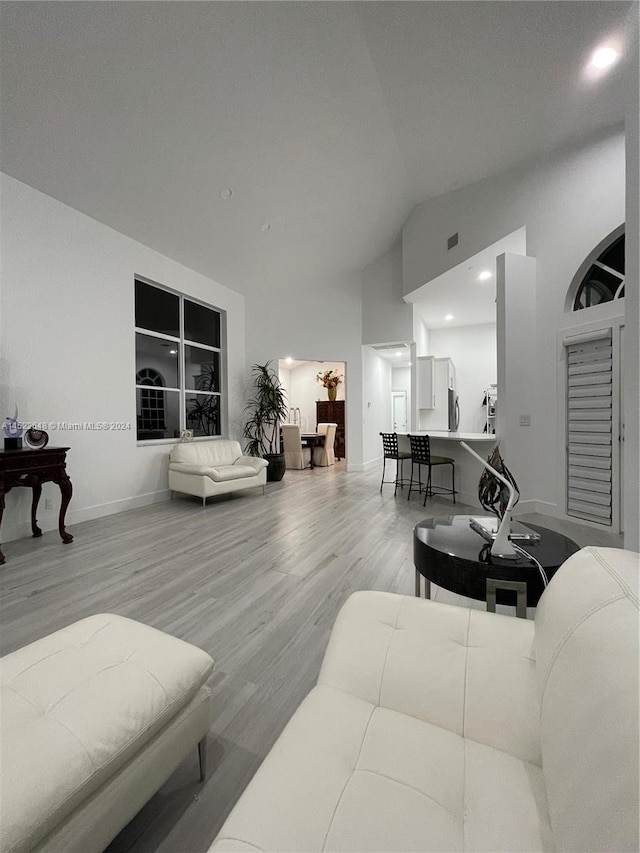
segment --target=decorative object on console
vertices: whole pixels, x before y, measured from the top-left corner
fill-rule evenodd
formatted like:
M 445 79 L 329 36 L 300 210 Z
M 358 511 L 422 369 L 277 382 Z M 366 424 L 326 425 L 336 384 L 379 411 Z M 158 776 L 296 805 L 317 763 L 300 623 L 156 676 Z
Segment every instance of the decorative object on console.
M 519 497 L 514 479 L 506 467 L 499 453 L 499 447 L 494 448 L 487 462 L 462 440 L 461 446 L 482 463 L 489 473 L 484 472 L 479 482 L 479 499 L 483 508 L 493 512 L 502 519 L 490 550 L 492 556 L 501 557 L 507 559 L 518 559 L 518 553 L 509 540 L 511 529 L 511 512 Z M 503 488 L 498 484 L 503 483 Z
M 16 404 L 15 409 L 14 418 L 7 417 L 3 428 L 4 436 L 4 450 L 17 450 L 22 448 L 22 440 L 23 430 L 22 425 L 18 419 L 18 409 Z
M 316 381 L 322 384 L 327 391 L 329 401 L 335 401 L 337 394 L 337 386 L 343 381 L 344 376 L 336 371 L 331 370 L 327 370 L 316 375 Z
M 478 491 L 479 500 L 483 508 L 496 514 L 501 520 L 506 511 L 510 495 L 508 488 L 498 482 L 492 471 L 496 472 L 507 480 L 516 491 L 517 495 L 512 506 L 516 505 L 519 499 L 519 488 L 513 476 L 505 464 L 499 451 L 499 445 L 495 446 L 488 459 L 489 466 L 482 474 L 479 482 Z
M 25 432 L 24 437 L 28 446 L 34 449 L 42 449 L 48 444 L 49 438 L 47 431 L 30 428 Z
M 287 421 L 288 413 L 284 390 L 278 376 L 271 367 L 271 360 L 264 365 L 254 364 L 252 368 L 254 386 L 253 395 L 244 409 L 248 416 L 243 431 L 247 453 L 251 456 L 261 456 L 268 462 L 267 481 L 274 482 L 282 480 L 286 470 L 284 453 L 278 452 L 279 442 L 278 428 L 280 423 Z

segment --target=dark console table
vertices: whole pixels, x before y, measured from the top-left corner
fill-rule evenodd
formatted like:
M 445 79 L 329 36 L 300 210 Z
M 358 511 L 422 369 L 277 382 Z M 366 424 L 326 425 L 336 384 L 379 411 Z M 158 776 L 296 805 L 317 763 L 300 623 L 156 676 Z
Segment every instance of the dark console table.
M 561 564 L 579 549 L 578 545 L 566 536 L 540 526 L 528 523 L 524 525 L 540 535 L 540 540 L 517 543 L 531 556 L 522 554 L 515 561 L 491 556 L 489 543 L 470 527 L 470 517 L 465 515 L 427 518 L 414 527 L 414 562 L 416 570 L 416 595 L 420 595 L 421 576 L 425 579 L 425 596 L 430 597 L 430 582 L 460 595 L 487 602 L 489 609 L 495 609 L 495 603 L 517 605 L 517 615 L 526 615 L 526 606 L 535 607 L 545 588 L 542 572 L 550 579 Z
M 31 523 L 33 536 L 38 537 L 43 534 L 37 523 L 37 509 L 43 482 L 54 482 L 59 486 L 61 493 L 61 503 L 59 515 L 59 530 L 63 543 L 67 544 L 73 541 L 73 536 L 66 531 L 65 526 L 66 511 L 72 496 L 72 485 L 66 470 L 66 454 L 69 448 L 48 447 L 41 449 L 0 450 L 0 525 L 2 520 L 5 504 L 4 495 L 14 487 L 23 485 L 32 489 Z M 0 549 L 0 565 L 6 561 Z

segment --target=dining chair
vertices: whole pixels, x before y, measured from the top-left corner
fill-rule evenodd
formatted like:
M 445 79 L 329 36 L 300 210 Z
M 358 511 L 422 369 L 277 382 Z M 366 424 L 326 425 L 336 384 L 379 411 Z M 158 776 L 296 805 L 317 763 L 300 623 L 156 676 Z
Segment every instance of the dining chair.
M 337 427 L 336 423 L 318 424 L 318 433 L 323 431 L 319 428 L 326 426 L 324 446 L 317 446 L 313 448 L 313 465 L 319 467 L 327 467 L 335 464 L 335 455 L 334 450 L 335 436 Z
M 383 466 L 382 479 L 380 487 L 380 492 L 382 492 L 382 486 L 386 483 L 390 483 L 394 484 L 394 498 L 397 492 L 397 485 L 403 487 L 407 481 L 404 478 L 403 466 L 405 459 L 411 458 L 411 453 L 398 449 L 398 438 L 396 433 L 381 433 L 383 448 Z M 396 460 L 396 478 L 392 481 L 387 481 L 384 479 L 387 459 Z
M 318 422 L 316 431 L 318 434 L 322 434 L 326 435 L 327 429 L 329 425 L 328 423 L 319 423 Z
M 411 454 L 411 477 L 409 485 L 408 501 L 410 497 L 414 481 L 414 466 L 418 465 L 418 472 L 419 494 L 422 490 L 421 466 L 427 466 L 427 481 L 424 488 L 425 494 L 423 505 L 426 505 L 426 499 L 434 495 L 432 480 L 432 467 L 443 465 L 451 465 L 452 484 L 451 489 L 441 486 L 436 486 L 437 494 L 451 494 L 455 504 L 455 463 L 453 458 L 432 455 L 430 451 L 430 441 L 428 435 L 409 435 Z
M 285 460 L 285 465 L 287 469 L 303 469 L 311 465 L 311 453 L 310 448 L 302 446 L 300 424 L 282 424 L 281 427 Z

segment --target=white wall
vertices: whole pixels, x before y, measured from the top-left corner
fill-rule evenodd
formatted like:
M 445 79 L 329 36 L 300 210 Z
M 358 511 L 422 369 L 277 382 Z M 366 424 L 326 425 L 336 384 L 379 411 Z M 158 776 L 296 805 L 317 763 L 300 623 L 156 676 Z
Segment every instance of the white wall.
M 50 445 L 69 446 L 68 469 L 74 491 L 67 518 L 69 524 L 167 498 L 167 456 L 171 445 L 137 446 L 135 392 L 134 276 L 139 275 L 227 311 L 227 352 L 229 387 L 229 433 L 235 438 L 240 436 L 244 401 L 245 363 L 244 297 L 9 177 L 2 175 L 0 188 L 2 209 L 0 403 L 3 419 L 18 405 L 20 418 L 26 421 L 119 421 L 131 423 L 131 431 L 50 431 Z M 7 498 L 1 536 L 5 540 L 29 534 L 30 489 L 14 489 Z M 45 484 L 39 514 L 43 529 L 55 528 L 59 494 L 54 484 Z M 44 510 L 46 496 L 53 498 L 56 510 Z
M 530 392 L 536 385 L 537 363 L 535 340 L 536 259 L 519 255 L 500 255 L 497 260 L 497 291 L 498 403 L 496 413 L 496 430 L 500 440 L 502 456 L 518 484 L 520 495 L 518 511 L 536 511 L 539 485 L 535 474 L 544 461 L 536 455 L 537 432 L 545 434 L 545 456 L 554 458 L 554 422 L 549 419 L 548 412 L 535 409 L 535 395 Z M 530 416 L 530 426 L 520 425 L 520 415 Z M 526 329 L 530 334 L 515 334 L 514 330 Z
M 292 367 L 288 372 L 288 382 L 285 386 L 290 407 L 299 407 L 301 416 L 303 431 L 314 431 L 316 426 L 316 401 L 328 399 L 327 390 L 321 384 L 316 381 L 316 376 L 319 372 L 323 373 L 327 370 L 336 371 L 345 377 L 343 382 L 337 387 L 336 400 L 346 400 L 347 378 L 345 364 L 341 362 L 309 362 L 301 365 Z
M 425 325 L 424 321 L 419 316 L 417 311 L 414 311 L 413 324 L 413 339 L 416 345 L 416 356 L 419 357 L 430 355 L 429 344 L 429 331 Z
M 531 410 L 545 413 L 545 420 L 530 427 L 536 462 L 531 491 L 539 501 L 538 509 L 561 516 L 564 511 L 564 487 L 557 475 L 565 445 L 550 447 L 549 423 L 555 424 L 558 407 L 556 332 L 566 323 L 563 316 L 566 292 L 578 267 L 596 244 L 625 220 L 625 148 L 623 131 L 615 129 L 578 148 L 561 151 L 534 166 L 510 171 L 418 205 L 403 229 L 403 259 L 404 293 L 410 292 L 519 227 L 527 227 L 527 254 L 536 258 L 537 270 L 533 317 L 523 317 L 521 324 L 507 326 L 507 334 L 517 337 L 523 350 L 533 353 L 534 386 L 529 388 Z M 499 409 L 511 424 L 520 412 L 513 399 L 506 399 Z M 446 238 L 458 230 L 460 244 L 448 253 L 446 249 Z M 513 375 L 512 382 L 525 388 L 530 378 Z M 638 363 L 627 371 L 638 375 Z
M 390 362 L 382 358 L 371 347 L 363 346 L 363 370 L 364 404 L 363 429 L 364 468 L 375 465 L 382 457 L 382 445 L 379 432 L 391 432 L 392 416 L 391 393 L 392 371 Z
M 638 46 L 640 5 L 636 0 L 630 8 L 628 32 L 633 34 L 634 44 L 629 46 L 630 66 L 625 127 L 627 184 L 626 203 L 626 276 L 629 283 L 626 289 L 625 368 L 625 462 L 626 468 L 624 504 L 625 512 L 625 547 L 640 551 L 640 369 L 640 273 L 640 172 L 639 163 L 640 141 L 640 102 L 638 95 L 640 84 L 640 68 Z
M 486 409 L 482 407 L 484 390 L 491 384 L 496 382 L 497 373 L 496 352 L 496 323 L 430 330 L 430 354 L 438 358 L 451 358 L 456 369 L 456 391 L 459 397 L 460 415 L 459 431 L 467 432 L 483 432 L 486 422 Z
M 391 249 L 362 270 L 362 291 L 363 295 L 362 314 L 362 344 L 409 341 L 413 340 L 413 307 L 402 300 L 403 289 L 402 268 L 402 252 L 401 241 L 397 240 Z

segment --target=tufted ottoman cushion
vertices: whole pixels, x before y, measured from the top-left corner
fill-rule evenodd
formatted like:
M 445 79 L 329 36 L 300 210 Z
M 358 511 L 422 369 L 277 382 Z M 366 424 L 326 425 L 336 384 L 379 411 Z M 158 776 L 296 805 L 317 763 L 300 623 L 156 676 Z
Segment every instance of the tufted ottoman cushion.
M 123 772 L 136 756 L 189 706 L 204 707 L 205 723 L 209 712 L 209 691 L 202 687 L 213 669 L 213 660 L 203 651 L 162 632 L 117 615 L 103 614 L 89 617 L 4 657 L 0 663 L 1 712 L 1 757 L 0 781 L 1 813 L 0 848 L 5 853 L 32 849 L 114 776 Z M 176 761 L 156 787 L 160 787 L 176 765 Z

